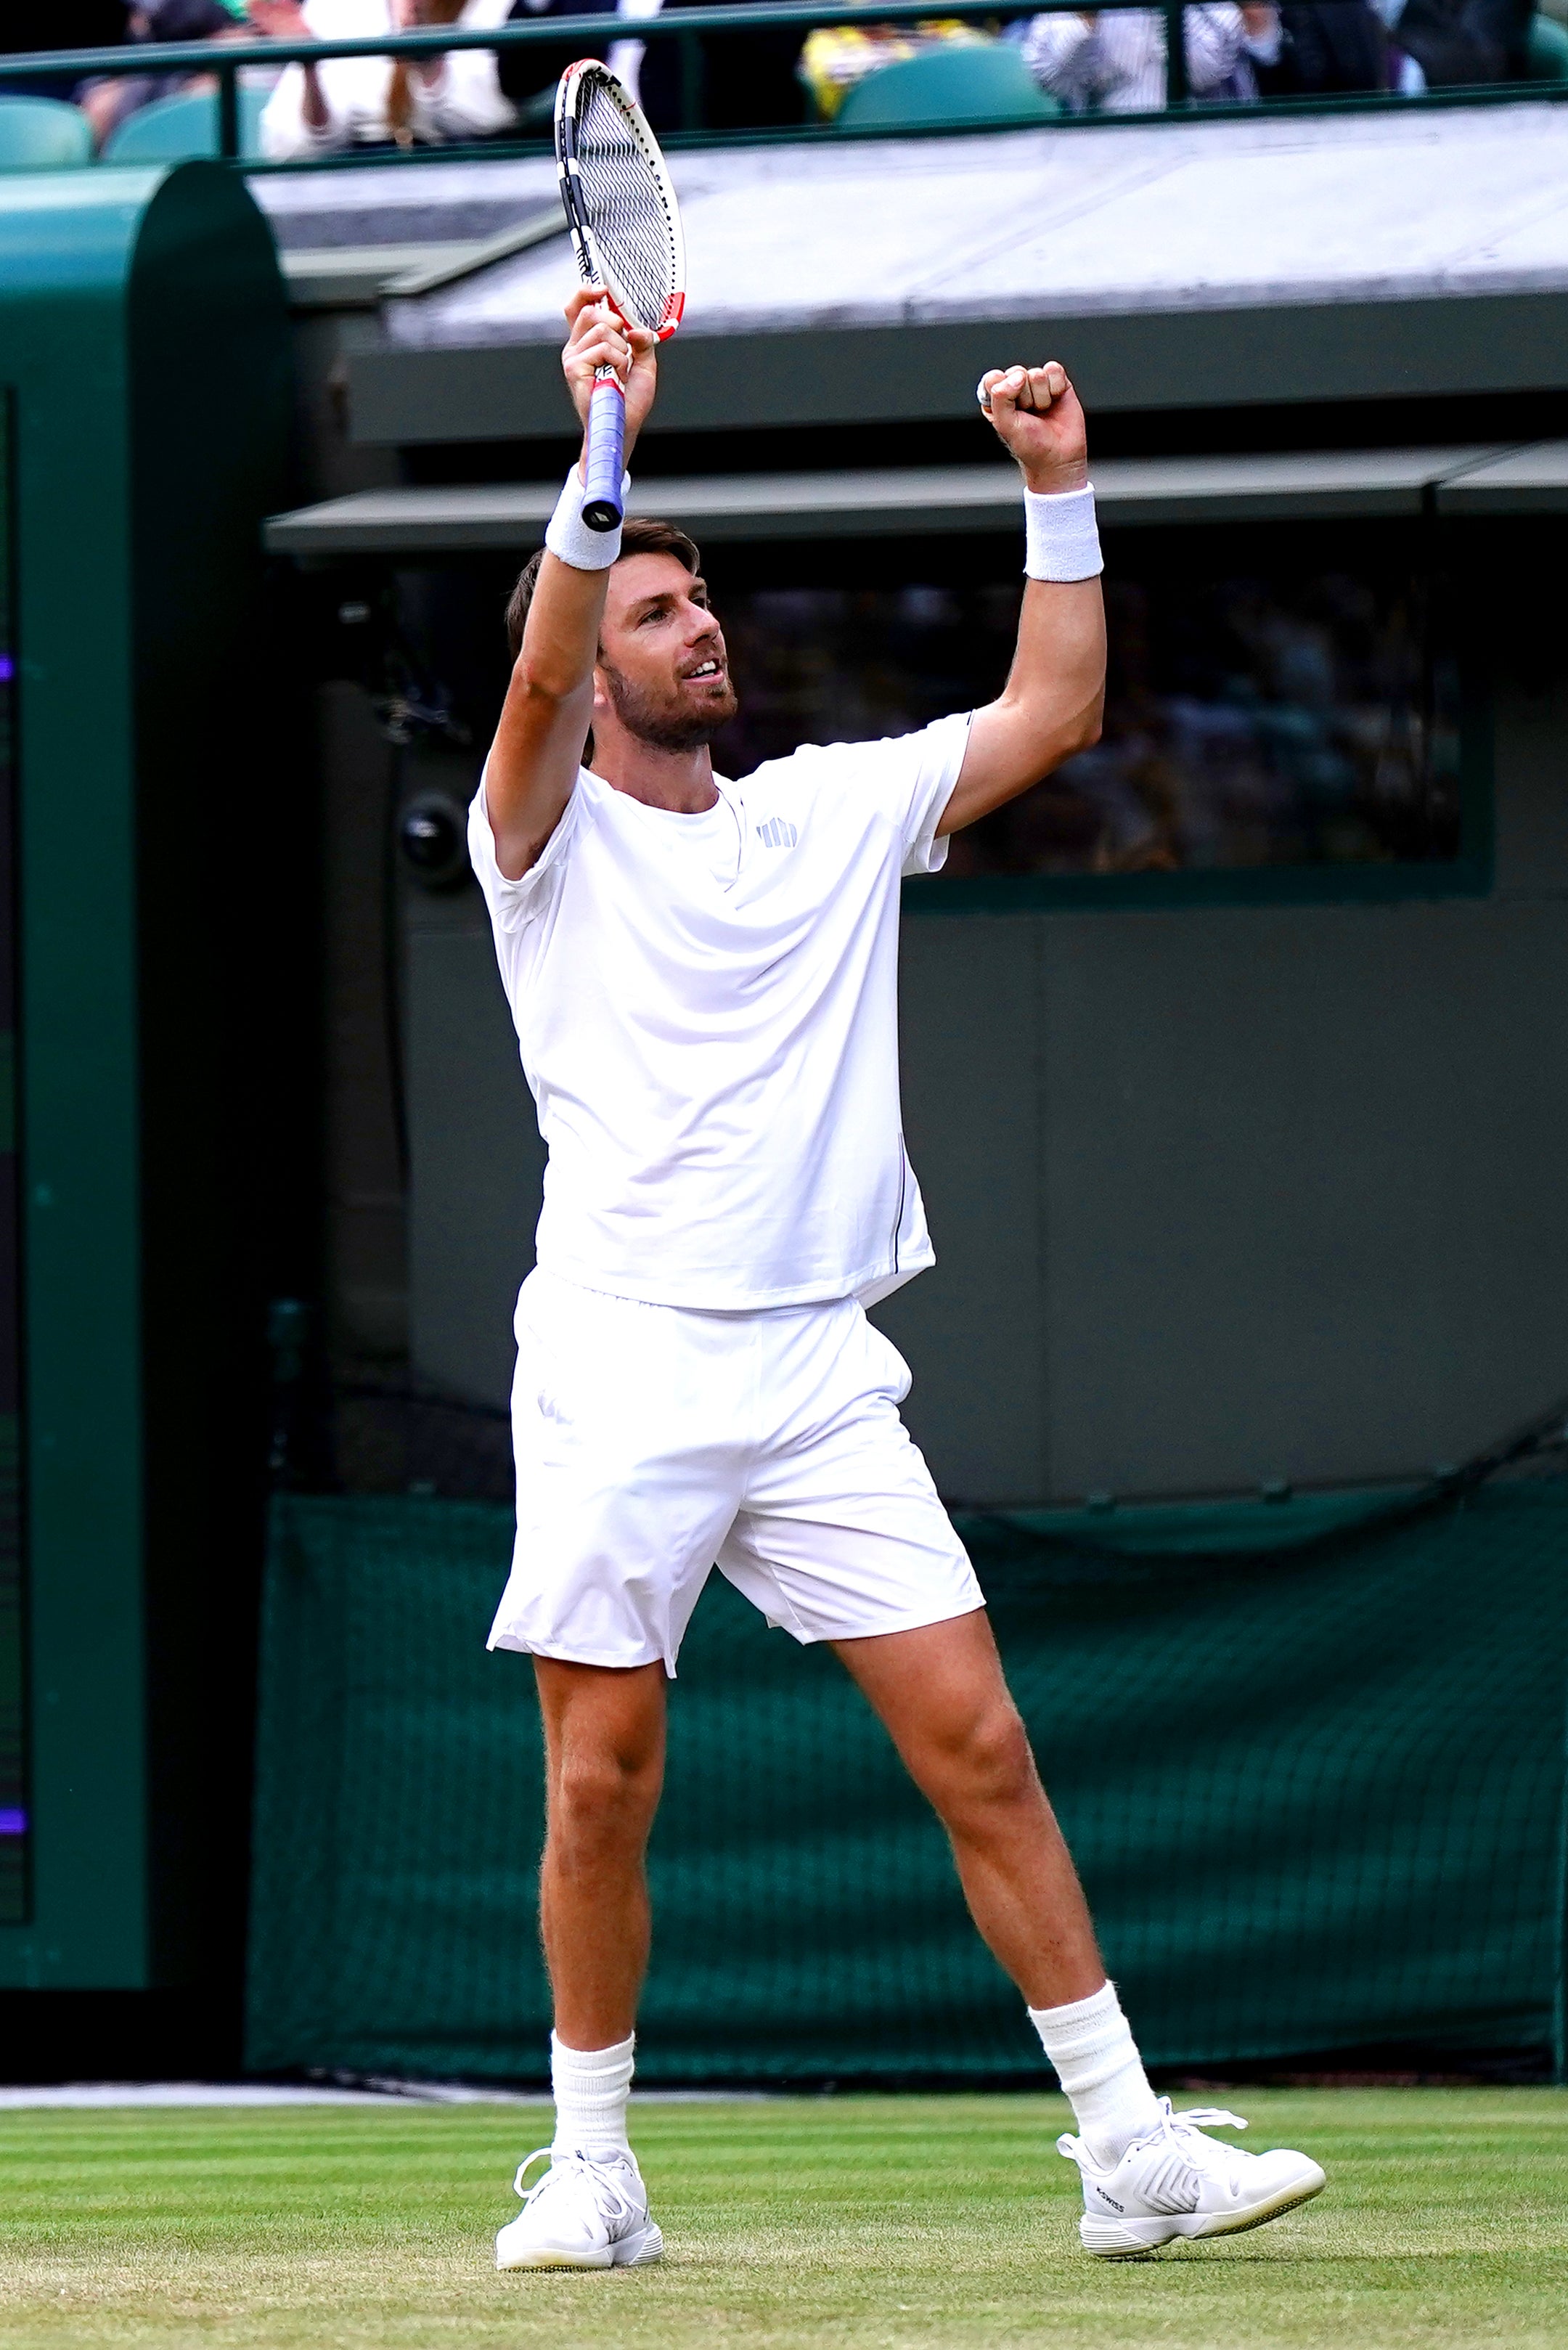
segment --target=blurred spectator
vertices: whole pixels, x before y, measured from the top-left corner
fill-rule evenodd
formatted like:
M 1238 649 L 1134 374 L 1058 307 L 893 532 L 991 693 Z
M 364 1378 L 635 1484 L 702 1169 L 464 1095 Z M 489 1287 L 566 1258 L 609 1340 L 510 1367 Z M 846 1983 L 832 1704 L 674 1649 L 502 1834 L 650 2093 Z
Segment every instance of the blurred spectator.
M 501 89 L 493 52 L 464 49 L 427 62 L 350 57 L 286 68 L 262 118 L 262 153 L 274 161 L 326 154 L 363 144 L 440 144 L 491 136 L 515 125 L 515 110 Z M 453 24 L 467 29 L 493 30 L 507 20 L 511 0 L 250 0 L 250 23 L 269 37 L 289 41 L 360 38 Z
M 795 68 L 796 77 L 813 100 L 816 115 L 826 121 L 836 118 L 848 92 L 865 78 L 888 65 L 917 57 L 936 47 L 984 45 L 992 36 L 960 20 L 933 19 L 913 24 L 821 26 L 807 35 Z M 1021 37 L 1028 29 L 1028 20 L 1019 20 L 1015 29 Z
M 213 78 L 204 74 L 145 74 L 96 78 L 82 82 L 74 95 L 88 118 L 99 149 L 127 118 L 149 105 L 169 97 L 216 88 Z M 142 0 L 129 14 L 126 31 L 130 43 L 193 43 L 244 37 L 244 31 L 220 0 Z
M 1372 91 L 1388 87 L 1389 57 L 1381 22 L 1366 0 L 1285 0 L 1280 9 L 1282 45 L 1276 63 L 1255 61 L 1254 69 L 1261 96 L 1269 98 Z
M 1164 14 L 1151 8 L 1040 16 L 1030 21 L 1023 51 L 1036 80 L 1074 112 L 1158 110 L 1165 106 L 1167 47 Z M 1259 95 L 1253 64 L 1275 65 L 1280 56 L 1280 15 L 1275 5 L 1211 5 L 1188 6 L 1184 19 L 1189 87 L 1192 97 L 1210 100 L 1251 100 Z
M 1526 79 L 1528 72 L 1526 51 L 1534 0 L 1405 0 L 1405 5 L 1383 16 L 1397 47 L 1416 69 L 1400 77 L 1399 86 L 1413 96 L 1425 88 L 1457 87 Z

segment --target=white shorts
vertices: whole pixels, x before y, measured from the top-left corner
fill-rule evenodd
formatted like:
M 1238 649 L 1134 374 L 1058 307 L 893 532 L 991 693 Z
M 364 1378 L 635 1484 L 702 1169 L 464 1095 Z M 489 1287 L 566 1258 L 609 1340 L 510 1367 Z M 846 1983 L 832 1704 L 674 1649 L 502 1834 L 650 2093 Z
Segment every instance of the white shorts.
M 514 1565 L 488 1646 L 622 1669 L 661 1660 L 671 1676 L 684 1630 L 713 1565 L 768 1617 L 804 1643 L 883 1634 L 950 1619 L 984 1605 L 972 1568 L 897 1410 L 911 1382 L 902 1357 L 854 1300 L 733 1314 L 645 1304 L 588 1291 L 536 1270 L 522 1285 L 515 1321 L 519 1354 L 512 1399 L 519 1503 Z

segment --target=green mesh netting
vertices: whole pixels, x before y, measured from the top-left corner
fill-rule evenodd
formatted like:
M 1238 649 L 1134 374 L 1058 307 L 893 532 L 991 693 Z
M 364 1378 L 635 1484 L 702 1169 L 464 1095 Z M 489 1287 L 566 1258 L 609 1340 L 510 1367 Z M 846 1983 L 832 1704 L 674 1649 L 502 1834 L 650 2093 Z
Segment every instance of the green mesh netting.
M 1397 2043 L 1472 2050 L 1539 2048 L 1559 2037 L 1563 1909 L 1563 1721 L 1568 1637 L 1568 1482 L 1488 1486 L 1457 1508 L 1326 1551 L 1226 1560 L 1262 1509 L 1127 1513 L 1128 1555 L 1091 1555 L 1060 1541 L 1087 1521 L 963 1519 L 1015 1690 L 1096 1910 L 1110 1966 L 1152 2064 L 1197 2066 Z M 542 1825 L 539 1731 L 527 1660 L 483 1648 L 511 1544 L 504 1508 L 440 1501 L 284 1497 L 276 1508 L 265 1628 L 247 2054 L 252 2067 L 535 2078 L 544 2075 L 549 2007 L 535 1933 L 534 1877 Z M 657 1938 L 639 2046 L 644 2083 L 1017 2076 L 1038 2059 L 1016 1995 L 969 1927 L 942 1838 L 832 1656 L 774 1633 L 715 1575 L 696 1613 L 672 1695 L 669 1784 L 651 1853 Z M 1295 1502 L 1293 1523 L 1310 1532 L 1334 1513 Z
M 26 1682 L 19 1487 L 18 1421 L 15 1413 L 0 1413 L 0 1925 L 24 1923 L 27 1914 L 27 1760 L 26 1738 Z

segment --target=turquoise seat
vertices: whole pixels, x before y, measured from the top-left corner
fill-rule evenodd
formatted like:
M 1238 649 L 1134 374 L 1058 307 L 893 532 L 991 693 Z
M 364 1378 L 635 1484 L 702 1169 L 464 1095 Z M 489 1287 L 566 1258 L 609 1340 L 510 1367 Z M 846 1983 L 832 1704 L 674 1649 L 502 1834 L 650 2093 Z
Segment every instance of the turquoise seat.
M 220 150 L 218 99 L 215 93 L 180 94 L 157 101 L 130 115 L 106 141 L 102 160 L 110 164 L 147 163 L 218 155 Z M 241 86 L 238 94 L 241 155 L 253 158 L 260 154 L 260 120 L 270 94 Z
M 31 97 L 0 98 L 0 170 L 31 170 L 75 167 L 88 163 L 92 158 L 92 134 L 86 117 L 74 106 L 53 99 Z
M 1527 66 L 1529 78 L 1532 80 L 1562 84 L 1568 83 L 1568 29 L 1552 18 L 1536 13 L 1532 20 L 1528 34 Z
M 1056 99 L 1038 88 L 1015 44 L 996 42 L 983 45 L 949 44 L 871 71 L 847 92 L 835 121 L 840 130 L 899 129 L 917 130 L 970 123 L 1039 123 L 1057 117 L 1062 110 Z

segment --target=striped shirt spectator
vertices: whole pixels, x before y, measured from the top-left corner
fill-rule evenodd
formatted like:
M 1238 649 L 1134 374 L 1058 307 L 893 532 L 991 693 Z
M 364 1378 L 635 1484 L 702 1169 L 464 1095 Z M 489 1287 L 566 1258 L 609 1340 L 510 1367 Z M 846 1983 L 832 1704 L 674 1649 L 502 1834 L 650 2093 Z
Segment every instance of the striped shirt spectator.
M 1022 46 L 1035 79 L 1074 112 L 1159 110 L 1166 103 L 1167 54 L 1165 16 L 1153 8 L 1038 16 L 1031 21 Z M 1272 65 L 1280 53 L 1279 15 L 1275 6 L 1212 5 L 1188 6 L 1184 18 L 1189 88 L 1194 97 L 1210 100 L 1255 99 L 1258 94 L 1252 60 Z

